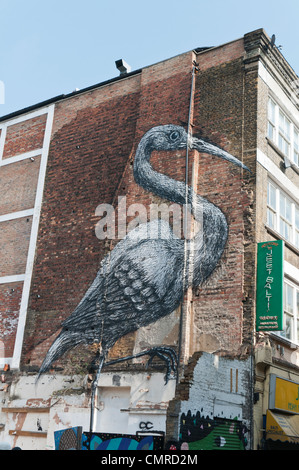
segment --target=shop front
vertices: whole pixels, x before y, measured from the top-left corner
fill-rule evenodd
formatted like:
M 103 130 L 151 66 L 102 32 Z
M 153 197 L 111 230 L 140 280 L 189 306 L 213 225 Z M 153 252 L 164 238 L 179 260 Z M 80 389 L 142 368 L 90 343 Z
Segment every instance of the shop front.
M 299 450 L 299 383 L 278 377 L 274 374 L 270 374 L 269 407 L 266 416 L 266 423 L 265 450 Z

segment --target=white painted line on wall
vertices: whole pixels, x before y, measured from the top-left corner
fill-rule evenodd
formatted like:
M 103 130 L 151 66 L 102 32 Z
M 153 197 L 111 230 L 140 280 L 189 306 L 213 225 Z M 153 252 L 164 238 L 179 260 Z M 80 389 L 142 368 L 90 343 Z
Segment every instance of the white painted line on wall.
M 0 223 L 3 222 L 15 219 L 22 218 L 30 216 L 32 216 L 34 212 L 34 211 L 33 207 L 32 209 L 29 209 L 21 211 L 17 211 L 15 212 L 2 215 L 0 215 Z
M 2 158 L 4 150 L 6 135 L 6 129 L 7 129 L 6 125 L 1 127 L 0 145 L 0 164 L 1 166 Z
M 24 281 L 25 277 L 25 274 L 20 274 L 16 275 L 2 276 L 0 278 L 0 284 L 5 284 L 9 283 L 18 282 Z
M 10 126 L 21 123 L 22 122 L 31 119 L 33 119 L 47 113 L 50 106 L 48 107 L 44 107 L 32 112 L 29 111 L 27 114 L 23 114 L 17 117 L 12 119 L 8 118 L 8 120 L 1 124 L 0 122 L 0 129 L 4 126 Z
M 25 328 L 28 304 L 35 254 L 38 232 L 40 216 L 46 172 L 49 149 L 54 115 L 55 104 L 53 104 L 47 108 L 48 112 L 44 137 L 40 168 L 36 194 L 32 226 L 29 246 L 27 258 L 26 271 L 22 296 L 20 310 L 19 319 L 16 337 L 12 364 L 12 368 L 19 368 Z M 44 114 L 44 112 L 39 114 Z
M 3 166 L 21 161 L 27 159 L 36 157 L 42 154 L 42 149 L 40 148 L 38 149 L 20 154 L 19 154 L 15 156 L 4 159 L 1 160 L 3 161 L 0 161 L 0 166 Z

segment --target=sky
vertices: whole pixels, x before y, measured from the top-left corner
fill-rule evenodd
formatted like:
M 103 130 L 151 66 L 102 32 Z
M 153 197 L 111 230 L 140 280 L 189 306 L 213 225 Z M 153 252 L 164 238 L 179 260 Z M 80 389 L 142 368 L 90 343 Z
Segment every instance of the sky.
M 0 117 L 52 98 L 58 95 L 71 93 L 77 88 L 82 89 L 119 76 L 115 60 L 122 59 L 128 63 L 134 71 L 199 47 L 215 46 L 234 40 L 255 29 L 263 28 L 270 37 L 275 34 L 277 46 L 282 46 L 281 52 L 299 76 L 299 49 L 298 44 L 299 0 L 252 0 L 248 1 L 238 0 L 98 0 L 0 0 Z

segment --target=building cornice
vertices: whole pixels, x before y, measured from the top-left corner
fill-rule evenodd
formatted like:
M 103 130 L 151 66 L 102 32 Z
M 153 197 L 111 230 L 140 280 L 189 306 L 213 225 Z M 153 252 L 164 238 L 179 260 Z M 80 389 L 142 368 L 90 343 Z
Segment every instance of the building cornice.
M 244 64 L 248 67 L 261 61 L 267 71 L 279 85 L 283 89 L 285 93 L 295 106 L 299 109 L 299 95 L 296 91 L 296 85 L 298 82 L 298 76 L 282 54 L 279 48 L 275 45 L 275 41 L 270 39 L 263 29 L 260 29 L 244 35 L 244 45 L 245 53 Z

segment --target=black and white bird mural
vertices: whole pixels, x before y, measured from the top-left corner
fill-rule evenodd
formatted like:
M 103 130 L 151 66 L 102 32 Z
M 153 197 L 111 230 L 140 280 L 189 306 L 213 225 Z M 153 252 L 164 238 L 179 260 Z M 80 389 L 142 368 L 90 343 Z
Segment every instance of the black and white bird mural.
M 56 360 L 69 350 L 82 343 L 88 344 L 101 343 L 98 365 L 98 378 L 108 352 L 118 339 L 131 332 L 148 325 L 173 312 L 181 303 L 184 290 L 191 286 L 198 286 L 210 276 L 222 256 L 228 235 L 228 226 L 225 215 L 218 207 L 194 192 L 191 187 L 154 170 L 150 161 L 152 151 L 175 151 L 179 149 L 193 149 L 219 157 L 246 170 L 249 170 L 241 161 L 225 151 L 207 141 L 190 136 L 182 127 L 170 124 L 152 128 L 142 137 L 137 148 L 134 161 L 134 176 L 136 183 L 146 190 L 172 202 L 183 205 L 187 202 L 195 220 L 200 220 L 202 225 L 192 239 L 186 240 L 176 237 L 168 223 L 162 220 L 151 221 L 136 228 L 127 234 L 103 260 L 100 268 L 92 284 L 76 308 L 62 324 L 62 330 L 51 346 L 39 371 L 39 375 L 47 371 Z M 164 349 L 155 348 L 144 353 L 161 357 L 172 354 Z M 186 242 L 192 253 L 192 266 L 185 265 Z M 159 233 L 160 236 L 151 237 L 151 233 Z M 187 275 L 192 268 L 192 276 Z

